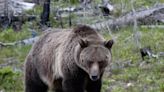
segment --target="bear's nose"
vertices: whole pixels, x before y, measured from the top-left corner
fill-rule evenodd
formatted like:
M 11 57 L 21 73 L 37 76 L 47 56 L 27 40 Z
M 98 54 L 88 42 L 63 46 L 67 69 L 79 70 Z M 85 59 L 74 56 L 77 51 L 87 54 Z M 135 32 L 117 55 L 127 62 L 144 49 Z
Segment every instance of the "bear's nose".
M 98 80 L 98 76 L 91 76 L 91 79 L 94 81 Z

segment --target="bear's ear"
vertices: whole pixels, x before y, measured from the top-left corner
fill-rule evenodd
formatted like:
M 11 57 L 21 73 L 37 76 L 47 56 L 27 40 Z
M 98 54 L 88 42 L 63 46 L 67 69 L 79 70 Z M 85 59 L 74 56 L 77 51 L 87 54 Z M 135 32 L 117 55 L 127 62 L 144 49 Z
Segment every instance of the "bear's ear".
M 84 48 L 88 46 L 88 41 L 80 39 L 79 43 L 82 49 L 83 48 Z
M 113 44 L 114 44 L 114 42 L 112 38 L 111 40 L 107 41 L 104 42 L 105 47 L 108 47 L 106 48 L 111 49 Z

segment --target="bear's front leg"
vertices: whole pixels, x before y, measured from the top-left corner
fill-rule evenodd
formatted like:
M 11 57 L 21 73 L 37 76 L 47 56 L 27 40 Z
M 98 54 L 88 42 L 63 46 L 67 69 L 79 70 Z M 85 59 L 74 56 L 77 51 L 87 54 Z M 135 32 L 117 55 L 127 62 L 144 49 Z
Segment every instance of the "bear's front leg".
M 84 92 L 84 80 L 73 78 L 71 79 L 64 79 L 62 83 L 63 91 L 64 92 Z
M 101 88 L 102 84 L 101 79 L 100 79 L 96 81 L 91 81 L 90 78 L 87 84 L 87 90 L 86 88 L 87 92 L 101 92 Z

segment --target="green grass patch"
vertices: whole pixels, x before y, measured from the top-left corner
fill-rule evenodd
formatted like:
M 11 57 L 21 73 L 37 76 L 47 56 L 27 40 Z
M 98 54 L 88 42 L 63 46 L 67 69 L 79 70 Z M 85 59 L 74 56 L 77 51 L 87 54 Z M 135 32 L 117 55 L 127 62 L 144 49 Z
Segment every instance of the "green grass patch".
M 159 57 L 158 59 L 152 58 L 148 59 L 147 57 L 144 62 L 141 58 L 139 50 L 140 47 L 136 46 L 137 45 L 135 42 L 133 29 L 131 28 L 126 28 L 122 29 L 118 32 L 113 32 L 112 35 L 113 37 L 117 37 L 117 38 L 112 50 L 113 58 L 113 67 L 117 67 L 115 68 L 111 70 L 113 74 L 109 77 L 104 79 L 109 82 L 109 87 L 107 88 L 111 88 L 111 92 L 163 92 L 164 76 L 164 62 L 163 57 Z M 141 47 L 150 46 L 154 54 L 156 54 L 164 51 L 164 34 L 163 29 L 159 29 L 157 28 L 153 29 L 145 28 L 139 28 L 138 31 L 140 34 L 139 40 Z M 120 64 L 124 63 L 124 62 L 131 61 L 132 66 L 121 67 L 123 68 L 118 67 L 120 65 L 115 62 L 119 63 L 118 62 L 119 60 Z M 106 34 L 105 33 L 105 37 L 108 39 L 110 39 L 112 37 Z M 132 83 L 133 85 L 128 87 L 127 88 L 128 83 Z M 113 81 L 109 81 L 110 80 L 115 80 Z
M 22 73 L 17 71 L 17 72 L 12 70 L 14 69 L 10 67 L 6 67 L 1 69 L 0 70 L 0 87 L 1 91 L 4 90 L 6 91 L 4 92 L 19 92 L 23 90 L 23 85 L 22 87 L 23 83 L 22 80 L 21 82 L 22 78 Z

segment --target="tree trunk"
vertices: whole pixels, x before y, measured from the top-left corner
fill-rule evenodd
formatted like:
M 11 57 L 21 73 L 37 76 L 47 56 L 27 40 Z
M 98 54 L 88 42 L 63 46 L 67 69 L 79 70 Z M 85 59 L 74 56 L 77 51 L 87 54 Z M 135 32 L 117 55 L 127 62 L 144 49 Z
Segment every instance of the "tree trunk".
M 40 23 L 43 25 L 50 26 L 49 23 L 50 9 L 50 0 L 46 0 L 44 3 L 43 7 L 43 11 L 41 15 L 41 19 Z

